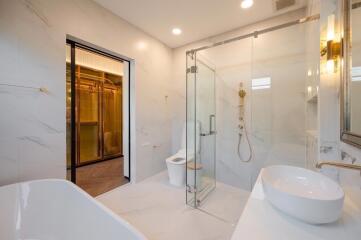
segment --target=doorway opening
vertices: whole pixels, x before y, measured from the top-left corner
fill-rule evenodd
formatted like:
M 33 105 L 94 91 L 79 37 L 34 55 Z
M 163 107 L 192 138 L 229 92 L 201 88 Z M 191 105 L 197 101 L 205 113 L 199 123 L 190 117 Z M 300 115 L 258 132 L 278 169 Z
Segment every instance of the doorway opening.
M 75 41 L 67 40 L 66 48 L 66 145 L 67 179 L 73 182 L 91 195 L 96 196 L 129 182 L 130 178 L 130 119 L 129 115 L 130 99 L 129 89 L 130 83 L 130 62 L 122 58 Z

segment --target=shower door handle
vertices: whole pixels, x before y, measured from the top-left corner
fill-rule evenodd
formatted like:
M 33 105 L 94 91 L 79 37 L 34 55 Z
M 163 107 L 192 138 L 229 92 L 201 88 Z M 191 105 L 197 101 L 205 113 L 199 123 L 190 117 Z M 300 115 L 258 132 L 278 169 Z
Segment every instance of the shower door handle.
M 216 134 L 216 130 L 213 130 L 213 125 L 215 122 L 215 114 L 211 114 L 209 117 L 209 135 L 211 135 Z
M 217 131 L 213 130 L 213 125 L 215 121 L 214 122 L 215 118 L 215 116 L 216 115 L 212 114 L 210 115 L 209 116 L 209 131 L 206 133 L 200 133 L 200 136 L 204 136 L 202 137 L 213 135 L 217 133 L 215 132 Z

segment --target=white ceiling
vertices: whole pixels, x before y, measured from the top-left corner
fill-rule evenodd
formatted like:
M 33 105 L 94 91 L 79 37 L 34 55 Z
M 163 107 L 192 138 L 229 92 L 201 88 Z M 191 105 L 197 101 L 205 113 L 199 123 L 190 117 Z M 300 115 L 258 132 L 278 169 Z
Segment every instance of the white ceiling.
M 94 0 L 99 4 L 147 33 L 163 42 L 170 47 L 177 47 L 199 40 L 225 32 L 287 12 L 306 6 L 306 0 L 296 0 L 296 5 L 278 12 L 274 10 L 274 0 L 254 0 L 254 5 L 249 9 L 241 9 L 240 4 L 241 0 Z M 183 33 L 177 37 L 170 32 L 174 27 L 178 27 L 182 29 Z

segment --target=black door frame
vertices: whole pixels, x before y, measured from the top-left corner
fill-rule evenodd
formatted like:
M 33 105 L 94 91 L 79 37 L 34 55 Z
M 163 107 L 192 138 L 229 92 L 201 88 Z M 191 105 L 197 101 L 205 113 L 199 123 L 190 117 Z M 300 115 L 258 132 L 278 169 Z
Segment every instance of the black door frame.
M 127 62 L 128 64 L 128 120 L 128 169 L 128 176 L 124 176 L 130 181 L 131 177 L 131 90 L 131 61 L 123 57 L 117 56 L 115 54 L 107 53 L 110 51 L 104 51 L 104 49 L 96 46 L 92 44 L 88 44 L 80 43 L 85 41 L 79 41 L 68 39 L 73 37 L 66 38 L 66 44 L 69 44 L 71 49 L 71 57 L 70 61 L 71 75 L 71 145 L 70 149 L 71 153 L 71 164 L 70 169 L 71 175 L 70 175 L 72 183 L 76 183 L 76 159 L 77 155 L 76 150 L 77 141 L 76 124 L 76 84 L 76 80 L 75 49 L 76 47 L 90 51 L 98 54 L 104 56 L 111 58 L 118 61 Z

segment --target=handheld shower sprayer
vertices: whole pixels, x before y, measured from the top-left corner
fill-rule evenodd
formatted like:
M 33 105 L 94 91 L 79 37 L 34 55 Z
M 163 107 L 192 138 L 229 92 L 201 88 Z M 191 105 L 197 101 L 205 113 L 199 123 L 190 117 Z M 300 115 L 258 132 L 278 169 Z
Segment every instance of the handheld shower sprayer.
M 243 162 L 248 162 L 252 159 L 253 153 L 252 147 L 250 142 L 249 139 L 246 126 L 246 122 L 244 119 L 244 100 L 246 95 L 246 91 L 243 88 L 243 84 L 241 81 L 240 85 L 240 89 L 238 92 L 239 98 L 240 96 L 239 105 L 239 123 L 238 128 L 239 126 L 238 146 L 237 151 L 239 159 Z M 240 150 L 243 134 L 244 133 L 249 150 L 249 157 L 246 159 L 243 158 L 241 152 L 241 148 Z

